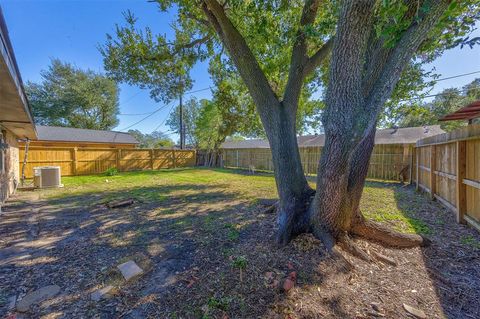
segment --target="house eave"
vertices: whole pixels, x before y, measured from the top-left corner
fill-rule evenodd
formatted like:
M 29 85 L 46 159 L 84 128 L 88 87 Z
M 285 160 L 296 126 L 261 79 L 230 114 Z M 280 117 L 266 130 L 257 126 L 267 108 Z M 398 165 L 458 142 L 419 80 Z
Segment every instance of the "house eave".
M 0 100 L 0 125 L 13 133 L 19 138 L 23 139 L 28 138 L 34 140 L 37 136 L 33 120 L 28 103 L 27 99 L 25 95 L 22 82 L 14 55 L 12 47 L 8 37 L 8 33 L 2 13 L 0 8 Z

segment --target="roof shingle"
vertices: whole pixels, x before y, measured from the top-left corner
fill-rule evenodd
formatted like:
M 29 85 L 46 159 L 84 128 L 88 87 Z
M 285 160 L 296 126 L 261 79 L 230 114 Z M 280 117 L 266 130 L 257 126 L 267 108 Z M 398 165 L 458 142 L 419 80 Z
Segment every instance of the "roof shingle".
M 420 139 L 444 133 L 438 124 L 430 126 L 415 127 L 391 129 L 381 129 L 376 131 L 375 140 L 375 144 L 414 144 Z M 269 144 L 267 140 L 259 139 L 250 139 L 252 140 L 234 141 L 229 141 L 222 144 L 221 148 L 226 149 L 269 148 Z M 300 136 L 297 138 L 299 147 L 315 147 L 324 146 L 325 142 L 325 137 L 322 133 L 321 135 L 312 135 Z
M 36 126 L 38 138 L 38 140 L 43 141 L 72 142 L 106 143 L 123 144 L 138 144 L 139 142 L 130 134 L 122 132 L 99 130 L 83 129 L 66 127 L 48 126 Z

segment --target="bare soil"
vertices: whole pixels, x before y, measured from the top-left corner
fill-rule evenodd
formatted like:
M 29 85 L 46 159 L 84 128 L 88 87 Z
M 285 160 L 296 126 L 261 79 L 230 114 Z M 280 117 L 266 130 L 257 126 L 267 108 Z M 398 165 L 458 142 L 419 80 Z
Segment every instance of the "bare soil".
M 385 248 L 373 243 L 357 240 L 357 244 L 370 253 L 377 252 L 396 260 L 397 267 L 381 262 L 368 263 L 355 258 L 349 258 L 356 268 L 350 269 L 346 263 L 330 258 L 320 243 L 310 235 L 302 235 L 283 248 L 274 245 L 275 215 L 262 213 L 265 207 L 255 202 L 199 188 L 185 195 L 172 196 L 162 201 L 137 201 L 131 206 L 113 209 L 98 203 L 99 194 L 91 193 L 54 200 L 39 199 L 36 192 L 20 193 L 4 207 L 0 220 L 0 317 L 19 318 L 290 318 L 412 318 L 403 308 L 404 303 L 425 312 L 427 318 L 480 318 L 480 236 L 476 231 L 455 222 L 453 214 L 438 204 L 415 192 L 413 188 L 390 184 L 401 201 L 414 204 L 408 215 L 426 226 L 433 245 L 427 248 L 401 249 Z M 17 313 L 9 308 L 9 297 L 22 298 L 27 292 L 52 284 L 61 286 L 61 294 L 33 307 L 26 313 Z M 130 259 L 135 260 L 147 273 L 131 282 L 122 282 L 115 266 Z M 90 294 L 108 283 L 118 287 L 115 296 L 99 301 L 91 301 Z M 297 275 L 295 286 L 287 292 L 281 289 L 285 279 L 293 272 Z

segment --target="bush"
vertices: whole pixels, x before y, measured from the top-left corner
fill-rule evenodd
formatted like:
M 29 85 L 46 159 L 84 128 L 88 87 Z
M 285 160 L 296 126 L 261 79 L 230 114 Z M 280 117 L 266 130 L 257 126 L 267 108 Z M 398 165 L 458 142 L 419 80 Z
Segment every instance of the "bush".
M 118 174 L 118 169 L 114 167 L 110 167 L 112 168 L 108 168 L 105 172 L 105 175 L 108 176 L 113 176 Z

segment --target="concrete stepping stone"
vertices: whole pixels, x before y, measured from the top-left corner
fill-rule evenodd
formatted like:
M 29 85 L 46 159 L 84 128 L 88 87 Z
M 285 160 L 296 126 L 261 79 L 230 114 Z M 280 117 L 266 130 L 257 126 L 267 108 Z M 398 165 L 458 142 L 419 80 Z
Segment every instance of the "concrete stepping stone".
M 121 272 L 125 280 L 127 281 L 143 273 L 143 270 L 132 260 L 131 260 L 117 266 L 117 267 Z
M 114 287 L 110 285 L 106 286 L 106 287 L 99 289 L 91 294 L 91 299 L 94 301 L 98 301 L 102 299 L 102 298 L 106 298 L 110 296 L 110 294 L 114 289 Z
M 25 312 L 29 310 L 29 309 L 33 304 L 37 304 L 41 302 L 49 299 L 57 295 L 60 291 L 60 287 L 57 285 L 49 285 L 36 290 L 27 294 L 23 299 L 18 302 L 17 307 L 17 311 L 21 312 Z

